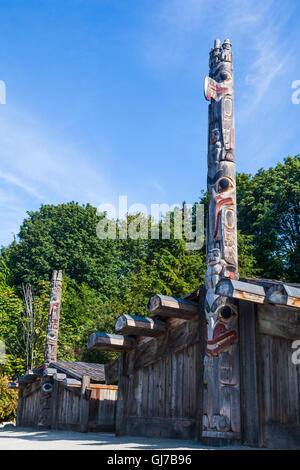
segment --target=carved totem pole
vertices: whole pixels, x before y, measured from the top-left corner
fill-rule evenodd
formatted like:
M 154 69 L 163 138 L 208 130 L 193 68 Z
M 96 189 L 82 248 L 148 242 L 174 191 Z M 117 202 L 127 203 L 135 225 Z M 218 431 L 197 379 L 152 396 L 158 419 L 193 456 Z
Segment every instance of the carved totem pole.
M 209 205 L 207 235 L 207 261 L 205 310 L 207 325 L 206 350 L 204 376 L 204 394 L 203 437 L 239 438 L 240 428 L 239 370 L 237 309 L 230 299 L 216 295 L 216 286 L 221 277 L 238 279 L 237 244 L 235 158 L 234 125 L 233 61 L 230 41 L 226 39 L 223 44 L 217 39 L 210 53 L 210 69 L 209 76 L 205 80 L 205 97 L 209 102 L 208 155 L 208 175 L 207 180 L 209 196 Z
M 57 346 L 59 325 L 62 283 L 62 271 L 55 271 L 53 272 L 50 299 L 50 303 L 48 317 L 44 360 L 43 369 L 47 369 L 51 363 L 56 362 L 57 358 Z M 48 426 L 49 424 L 51 401 L 53 386 L 51 377 L 45 376 L 42 380 L 40 406 L 39 426 Z

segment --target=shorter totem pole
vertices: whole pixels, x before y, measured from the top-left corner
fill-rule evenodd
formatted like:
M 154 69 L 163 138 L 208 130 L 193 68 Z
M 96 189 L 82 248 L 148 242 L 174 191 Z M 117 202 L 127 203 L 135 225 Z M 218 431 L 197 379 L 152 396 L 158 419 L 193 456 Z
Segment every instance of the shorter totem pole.
M 204 371 L 204 397 L 203 436 L 217 438 L 239 438 L 240 428 L 240 391 L 238 345 L 237 309 L 231 299 L 216 295 L 216 286 L 221 277 L 238 279 L 237 242 L 236 209 L 235 149 L 234 136 L 234 104 L 233 81 L 233 61 L 230 40 L 225 40 L 223 44 L 217 39 L 210 53 L 210 69 L 209 76 L 205 80 L 205 97 L 209 102 L 208 155 L 208 176 L 207 180 L 209 199 L 207 237 L 207 259 L 205 311 L 207 324 L 205 366 Z
M 51 363 L 55 363 L 57 359 L 57 347 L 61 301 L 62 279 L 62 271 L 55 271 L 53 272 L 50 299 L 50 304 L 49 308 L 47 330 L 45 350 L 43 369 L 47 369 Z M 42 378 L 41 394 L 40 407 L 39 426 L 49 426 L 51 400 L 53 389 L 52 379 L 46 376 Z

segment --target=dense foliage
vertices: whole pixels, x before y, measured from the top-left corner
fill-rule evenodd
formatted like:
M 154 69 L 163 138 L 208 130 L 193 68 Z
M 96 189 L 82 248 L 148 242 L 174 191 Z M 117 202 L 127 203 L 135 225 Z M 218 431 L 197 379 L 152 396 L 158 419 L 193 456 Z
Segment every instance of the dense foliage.
M 156 292 L 168 295 L 181 296 L 195 289 L 204 281 L 205 267 L 205 248 L 198 250 L 185 250 L 185 239 L 173 239 L 174 227 L 171 222 L 171 239 L 131 239 L 101 240 L 97 237 L 96 228 L 102 217 L 90 204 L 82 206 L 74 202 L 57 205 L 43 205 L 37 212 L 29 212 L 20 229 L 18 238 L 0 252 L 0 340 L 5 341 L 7 356 L 6 364 L 0 364 L 0 374 L 13 379 L 24 369 L 38 365 L 42 361 L 48 308 L 51 271 L 61 267 L 64 273 L 59 343 L 59 357 L 67 360 L 106 361 L 114 356 L 110 353 L 104 354 L 94 353 L 86 351 L 86 339 L 91 332 L 102 330 L 113 333 L 115 320 L 122 313 L 145 315 L 148 298 Z M 284 162 L 268 170 L 259 170 L 256 175 L 239 174 L 237 178 L 239 271 L 241 277 L 252 276 L 282 279 L 300 283 L 300 237 L 299 233 L 300 193 L 300 156 L 286 158 Z M 30 284 L 32 299 L 26 307 L 24 295 Z M 200 200 L 206 205 L 208 199 L 204 194 Z M 142 221 L 149 227 L 150 219 Z M 118 230 L 121 224 L 116 221 Z

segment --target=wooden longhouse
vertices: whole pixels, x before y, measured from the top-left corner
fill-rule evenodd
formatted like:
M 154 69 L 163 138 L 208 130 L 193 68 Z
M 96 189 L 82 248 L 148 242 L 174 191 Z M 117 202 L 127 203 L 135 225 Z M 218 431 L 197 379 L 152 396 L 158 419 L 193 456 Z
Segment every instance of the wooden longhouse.
M 189 299 L 179 299 L 157 295 L 151 298 L 148 305 L 149 318 L 133 316 L 120 317 L 116 323 L 116 335 L 110 335 L 109 346 L 102 335 L 91 335 L 88 344 L 90 349 L 123 351 L 118 360 L 106 365 L 111 381 L 118 382 L 118 398 L 116 416 L 116 434 L 187 439 L 195 439 L 205 444 L 222 445 L 239 442 L 244 445 L 277 448 L 300 448 L 300 366 L 293 363 L 293 341 L 300 337 L 300 285 L 291 285 L 273 281 L 248 278 L 238 281 L 220 280 L 217 289 L 225 296 L 230 296 L 237 307 L 239 323 L 239 362 L 234 365 L 239 371 L 241 379 L 240 404 L 241 427 L 238 439 L 231 440 L 227 437 L 209 438 L 204 435 L 203 412 L 207 398 L 207 379 L 204 368 L 206 343 L 205 338 L 206 323 L 204 309 L 205 287 L 191 294 Z M 220 382 L 233 380 L 238 371 L 228 368 L 225 359 L 216 373 Z M 286 291 L 294 294 L 293 299 L 286 295 Z
M 92 349 L 120 351 L 116 431 L 119 436 L 125 434 L 198 439 L 204 444 L 220 445 L 238 443 L 254 446 L 286 448 L 300 448 L 300 365 L 294 350 L 300 342 L 300 285 L 261 279 L 239 279 L 238 262 L 235 152 L 233 55 L 229 38 L 222 43 L 217 38 L 209 55 L 209 74 L 204 81 L 204 96 L 209 103 L 208 120 L 208 143 L 207 166 L 208 212 L 206 232 L 207 265 L 205 283 L 198 293 L 183 299 L 155 295 L 150 299 L 148 307 L 149 318 L 122 316 L 116 323 L 116 335 L 94 334 L 89 337 L 88 347 Z
M 44 363 L 36 369 L 27 371 L 24 376 L 18 377 L 17 381 L 9 383 L 9 388 L 19 389 L 19 395 L 17 415 L 17 426 L 28 427 L 44 427 L 54 429 L 70 429 L 83 432 L 94 431 L 115 431 L 115 423 L 116 404 L 118 389 L 117 384 L 107 385 L 105 378 L 105 366 L 101 364 L 56 360 L 60 310 L 62 277 L 61 272 L 54 271 L 51 290 Z
M 50 363 L 48 369 L 39 368 L 27 371 L 23 377 L 19 377 L 16 383 L 10 385 L 10 388 L 19 388 L 19 400 L 17 416 L 17 426 L 26 427 L 39 427 L 41 408 L 41 395 L 45 392 L 52 391 L 48 427 L 52 429 L 69 429 L 80 431 L 115 431 L 115 407 L 117 395 L 117 385 L 110 386 L 105 384 L 105 374 L 103 364 L 63 361 L 58 361 Z M 43 380 L 46 376 L 49 380 L 46 390 L 43 390 Z
M 115 427 L 116 435 L 155 436 L 197 440 L 203 444 L 214 445 L 240 444 L 257 447 L 300 449 L 300 284 L 291 284 L 278 281 L 250 278 L 240 279 L 238 274 L 233 93 L 233 66 L 230 40 L 226 39 L 223 44 L 217 39 L 210 53 L 210 71 L 205 80 L 205 97 L 209 102 L 208 191 L 210 196 L 208 213 L 206 282 L 200 289 L 182 298 L 169 297 L 157 294 L 151 297 L 148 304 L 148 316 L 122 315 L 116 322 L 114 335 L 96 331 L 88 339 L 88 349 L 120 352 L 119 358 L 105 366 L 105 378 L 102 366 L 56 361 L 59 312 L 60 287 L 54 278 L 50 305 L 44 366 L 36 371 L 30 371 L 14 385 L 20 388 L 18 423 L 24 425 L 29 423 L 84 430 L 95 429 L 107 429 L 106 413 L 99 402 L 96 412 L 91 403 L 96 392 L 109 397 L 109 426 Z M 99 375 L 89 368 L 98 368 Z

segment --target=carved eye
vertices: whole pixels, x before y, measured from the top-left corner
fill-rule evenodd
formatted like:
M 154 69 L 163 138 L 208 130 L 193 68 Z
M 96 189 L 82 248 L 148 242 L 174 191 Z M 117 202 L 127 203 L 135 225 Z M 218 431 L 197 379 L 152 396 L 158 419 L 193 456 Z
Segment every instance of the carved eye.
M 220 319 L 225 321 L 226 322 L 227 322 L 232 319 L 235 315 L 235 314 L 232 309 L 228 306 L 224 306 L 220 311 Z
M 226 71 L 222 71 L 220 75 L 220 77 L 223 81 L 228 80 L 231 78 L 230 73 Z
M 217 183 L 217 188 L 216 188 L 218 193 L 221 193 L 229 190 L 233 188 L 233 185 L 229 179 L 225 178 L 221 178 Z

